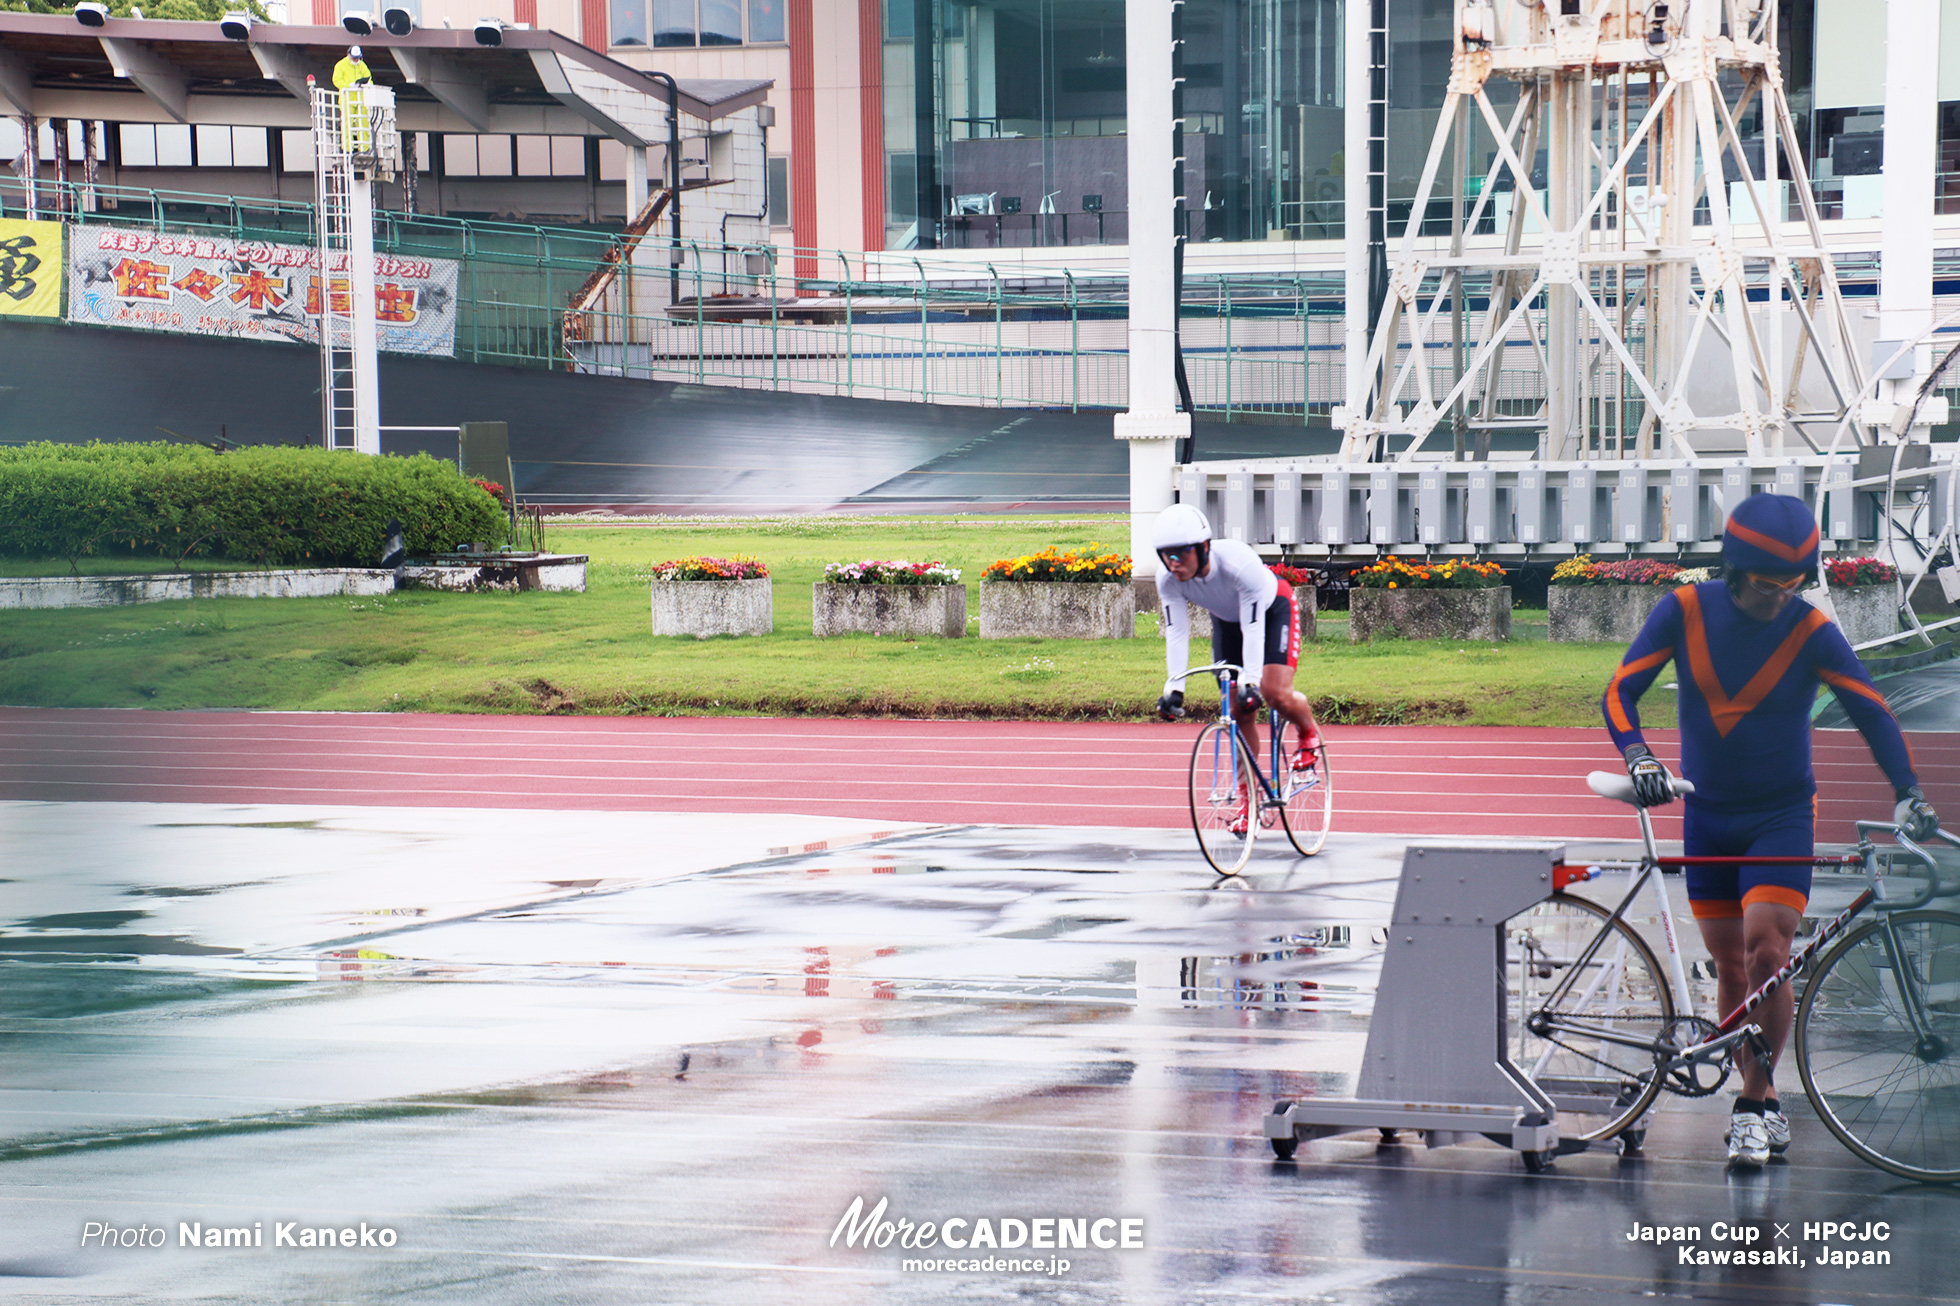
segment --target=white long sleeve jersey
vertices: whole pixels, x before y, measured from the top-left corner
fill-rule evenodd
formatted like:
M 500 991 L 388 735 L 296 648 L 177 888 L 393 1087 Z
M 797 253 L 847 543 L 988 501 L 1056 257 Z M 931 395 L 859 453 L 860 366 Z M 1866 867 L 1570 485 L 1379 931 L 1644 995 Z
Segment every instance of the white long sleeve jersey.
M 1166 642 L 1167 679 L 1165 693 L 1184 688 L 1182 677 L 1189 666 L 1190 604 L 1195 603 L 1217 619 L 1238 622 L 1243 634 L 1244 684 L 1257 685 L 1264 667 L 1266 615 L 1278 594 L 1278 580 L 1251 546 L 1233 539 L 1212 540 L 1207 570 L 1189 581 L 1177 581 L 1167 569 L 1159 569 L 1156 580 L 1163 615 L 1162 629 Z

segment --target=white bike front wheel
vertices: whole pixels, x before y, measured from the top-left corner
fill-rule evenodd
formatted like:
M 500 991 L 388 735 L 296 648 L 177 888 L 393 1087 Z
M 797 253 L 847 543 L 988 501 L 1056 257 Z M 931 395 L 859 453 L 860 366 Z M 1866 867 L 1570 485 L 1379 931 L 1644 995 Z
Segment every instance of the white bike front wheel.
M 1259 822 L 1253 795 L 1256 785 L 1241 737 L 1224 721 L 1206 726 L 1198 736 L 1190 764 L 1189 795 L 1191 818 L 1201 852 L 1212 868 L 1222 875 L 1236 874 L 1248 861 Z

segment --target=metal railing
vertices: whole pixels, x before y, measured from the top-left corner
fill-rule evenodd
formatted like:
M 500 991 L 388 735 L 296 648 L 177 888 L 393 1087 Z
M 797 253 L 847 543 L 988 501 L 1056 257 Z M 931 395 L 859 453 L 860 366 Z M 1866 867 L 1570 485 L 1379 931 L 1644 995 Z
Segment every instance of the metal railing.
M 1122 259 L 1043 263 L 1030 256 L 962 256 L 948 251 L 857 252 L 689 241 L 678 247 L 679 298 L 673 296 L 675 248 L 666 240 L 592 227 L 534 225 L 386 211 L 377 213 L 376 250 L 394 256 L 455 259 L 459 264 L 456 357 L 471 362 L 584 371 L 697 384 L 989 407 L 1110 411 L 1128 404 L 1127 281 Z M 1206 417 L 1320 424 L 1342 397 L 1340 270 L 1186 275 L 1180 333 L 1195 407 Z M 237 241 L 309 243 L 312 208 L 308 203 L 117 186 L 96 186 L 93 210 L 84 208 L 82 185 L 42 181 L 40 212 L 74 223 L 210 235 Z M 1493 410 L 1528 420 L 1543 398 L 1542 373 L 1524 366 L 1497 376 Z M 1455 377 L 1446 348 L 1426 359 L 1436 393 L 1446 393 Z M 1876 278 L 1856 257 L 1839 261 L 1854 282 Z M 576 312 L 567 305 L 596 278 L 605 287 Z M 1520 321 L 1517 357 L 1528 357 L 1531 335 Z M 1598 439 L 1600 456 L 1614 456 L 1604 425 Z M 1941 269 L 1960 270 L 1952 251 L 1942 251 Z M 1478 308 L 1475 285 L 1465 288 L 1470 308 Z

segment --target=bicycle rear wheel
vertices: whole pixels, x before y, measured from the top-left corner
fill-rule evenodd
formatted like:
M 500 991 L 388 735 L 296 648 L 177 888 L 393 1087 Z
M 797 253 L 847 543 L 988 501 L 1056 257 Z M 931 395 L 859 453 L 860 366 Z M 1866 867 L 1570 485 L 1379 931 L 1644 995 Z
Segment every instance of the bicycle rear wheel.
M 1673 997 L 1660 963 L 1642 937 L 1623 919 L 1608 924 L 1611 911 L 1587 899 L 1559 892 L 1507 923 L 1507 980 L 1512 991 L 1511 1052 L 1514 1064 L 1558 1106 L 1561 1133 L 1596 1141 L 1611 1138 L 1644 1115 L 1663 1086 L 1655 1054 L 1649 1049 L 1623 1046 L 1600 1036 L 1612 1032 L 1647 1043 L 1660 1037 L 1674 1018 Z M 1551 1001 L 1600 931 L 1607 934 L 1555 1004 Z M 1543 1034 L 1532 1032 L 1534 1014 L 1546 1018 Z
M 1285 799 L 1281 812 L 1282 822 L 1290 842 L 1301 856 L 1313 856 L 1323 848 L 1331 826 L 1334 803 L 1334 790 L 1324 734 L 1305 768 L 1295 769 L 1292 764 L 1298 739 L 1297 727 L 1274 711 L 1272 727 L 1278 746 L 1274 783 Z
M 1803 1086 L 1824 1125 L 1851 1151 L 1870 1164 L 1905 1178 L 1935 1182 L 1960 1182 L 1960 915 L 1936 909 L 1893 913 L 1890 923 L 1897 940 L 1897 954 L 1888 945 L 1885 919 L 1872 920 L 1843 938 L 1823 957 L 1804 992 L 1796 1018 L 1795 1051 Z M 1913 1028 L 1901 984 L 1910 985 L 1923 1014 L 1923 1037 Z
M 1256 805 L 1247 801 L 1257 788 L 1243 741 L 1224 722 L 1207 725 L 1198 737 L 1191 759 L 1189 796 L 1192 821 L 1202 854 L 1210 865 L 1222 875 L 1236 874 L 1248 861 L 1258 825 Z

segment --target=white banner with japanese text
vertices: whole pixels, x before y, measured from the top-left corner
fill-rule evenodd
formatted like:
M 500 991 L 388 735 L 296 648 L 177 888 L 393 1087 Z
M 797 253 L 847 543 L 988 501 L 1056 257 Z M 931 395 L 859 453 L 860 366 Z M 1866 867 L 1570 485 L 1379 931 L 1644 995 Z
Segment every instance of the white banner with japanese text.
M 349 289 L 347 254 L 333 255 L 323 279 L 317 250 L 307 247 L 86 225 L 71 229 L 68 321 L 193 334 L 318 343 L 323 280 L 337 310 L 344 312 Z M 454 260 L 402 258 L 379 253 L 375 259 L 376 328 L 379 348 L 391 352 L 444 356 L 454 354 L 458 265 Z

